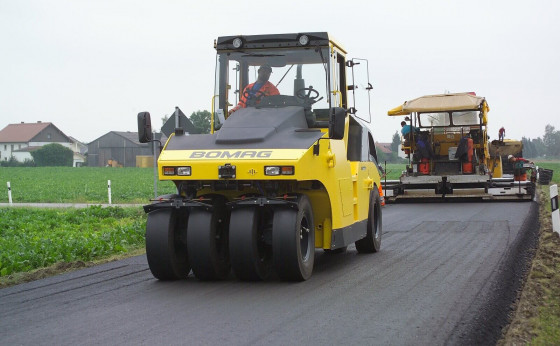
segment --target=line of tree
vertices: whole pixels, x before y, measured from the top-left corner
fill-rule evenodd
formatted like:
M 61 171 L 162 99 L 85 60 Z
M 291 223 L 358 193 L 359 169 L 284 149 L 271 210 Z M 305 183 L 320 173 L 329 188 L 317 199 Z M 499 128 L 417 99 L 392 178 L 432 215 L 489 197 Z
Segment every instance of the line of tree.
M 189 119 L 195 127 L 199 130 L 201 134 L 208 134 L 210 133 L 211 123 L 211 114 L 208 110 L 199 111 L 201 110 L 194 112 L 190 115 Z
M 539 137 L 533 139 L 522 137 L 523 151 L 523 156 L 529 158 L 543 157 L 552 158 L 560 158 L 560 131 L 556 130 L 554 126 L 548 124 L 545 128 L 545 133 L 542 139 Z

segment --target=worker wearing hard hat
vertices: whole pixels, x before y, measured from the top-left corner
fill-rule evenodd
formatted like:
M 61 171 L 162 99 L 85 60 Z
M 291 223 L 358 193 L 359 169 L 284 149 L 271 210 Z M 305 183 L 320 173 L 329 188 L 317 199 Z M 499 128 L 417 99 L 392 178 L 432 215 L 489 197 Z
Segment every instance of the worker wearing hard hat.
M 525 168 L 524 164 L 527 163 L 534 164 L 528 160 L 521 157 L 515 157 L 512 155 L 508 155 L 508 161 L 512 163 L 513 165 L 514 177 L 514 181 L 523 181 L 527 180 L 526 168 Z M 536 173 L 534 169 L 531 169 L 532 173 L 531 180 L 534 180 L 535 178 Z
M 228 114 L 230 115 L 234 112 L 241 108 L 247 108 L 247 102 L 251 100 L 257 101 L 264 96 L 278 95 L 280 94 L 276 86 L 268 81 L 272 72 L 271 65 L 265 64 L 260 66 L 258 70 L 258 76 L 256 81 L 246 86 L 242 94 L 239 102 L 237 106 L 229 110 Z

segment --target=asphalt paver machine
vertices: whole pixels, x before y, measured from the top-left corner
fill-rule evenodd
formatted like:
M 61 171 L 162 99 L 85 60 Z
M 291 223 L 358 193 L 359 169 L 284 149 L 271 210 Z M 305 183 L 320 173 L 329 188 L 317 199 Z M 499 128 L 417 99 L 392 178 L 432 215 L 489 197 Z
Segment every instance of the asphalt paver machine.
M 486 99 L 471 92 L 423 96 L 406 102 L 401 105 L 388 111 L 389 116 L 401 116 L 411 132 L 402 138 L 401 150 L 406 154 L 408 163 L 399 180 L 387 181 L 383 183 L 386 201 L 390 203 L 396 201 L 413 200 L 417 201 L 428 200 L 468 199 L 491 200 L 531 200 L 534 196 L 535 187 L 534 179 L 525 180 L 515 179 L 513 175 L 503 175 L 501 155 L 490 153 L 487 131 L 489 107 Z

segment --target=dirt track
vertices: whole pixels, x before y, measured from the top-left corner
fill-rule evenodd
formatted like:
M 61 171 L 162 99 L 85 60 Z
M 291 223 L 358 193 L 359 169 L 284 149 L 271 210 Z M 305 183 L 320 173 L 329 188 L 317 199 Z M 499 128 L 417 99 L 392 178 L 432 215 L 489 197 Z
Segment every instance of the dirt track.
M 384 233 L 381 252 L 373 255 L 358 255 L 353 247 L 346 253 L 332 256 L 317 251 L 314 275 L 306 282 L 293 284 L 275 280 L 259 283 L 238 282 L 233 278 L 223 282 L 199 282 L 192 276 L 186 281 L 164 283 L 153 280 L 143 256 L 132 258 L 0 290 L 0 334 L 3 344 L 256 344 L 279 345 L 309 343 L 318 344 L 494 344 L 504 323 L 531 248 L 535 245 L 538 227 L 536 203 L 391 204 L 384 209 Z

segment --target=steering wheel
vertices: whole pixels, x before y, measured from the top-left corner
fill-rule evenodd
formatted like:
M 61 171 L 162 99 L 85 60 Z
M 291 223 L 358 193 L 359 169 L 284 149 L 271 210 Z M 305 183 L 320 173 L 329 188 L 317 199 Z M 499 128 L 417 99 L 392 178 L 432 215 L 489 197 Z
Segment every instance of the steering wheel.
M 253 106 L 259 102 L 266 95 L 264 91 L 258 90 L 257 91 L 245 90 L 243 93 L 243 97 L 245 98 L 247 107 L 248 105 Z
M 304 100 L 308 100 L 312 103 L 314 103 L 322 99 L 322 98 L 323 97 L 319 98 L 319 92 L 316 90 L 311 86 L 310 87 L 302 88 L 296 91 L 295 95 L 299 98 Z

